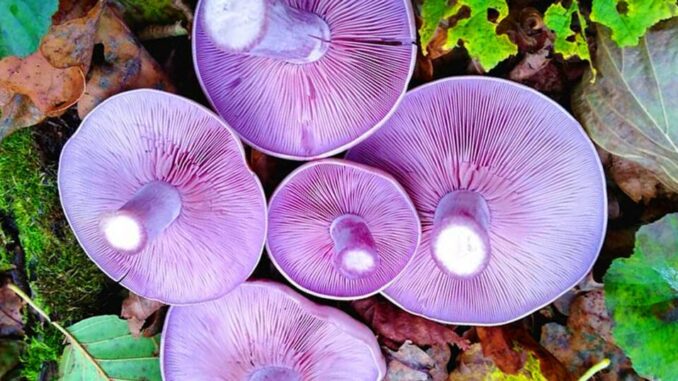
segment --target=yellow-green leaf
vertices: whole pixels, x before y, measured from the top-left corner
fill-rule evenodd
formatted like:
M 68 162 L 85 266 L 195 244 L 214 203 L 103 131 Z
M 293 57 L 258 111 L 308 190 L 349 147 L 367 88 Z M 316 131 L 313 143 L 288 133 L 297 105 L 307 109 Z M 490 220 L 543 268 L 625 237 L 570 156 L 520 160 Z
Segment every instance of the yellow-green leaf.
M 678 15 L 678 7 L 675 0 L 594 0 L 592 4 L 591 20 L 606 26 L 611 29 L 612 33 L 611 37 L 620 47 L 634 46 L 638 44 L 641 37 L 646 33 L 647 29 L 658 22 L 672 17 Z

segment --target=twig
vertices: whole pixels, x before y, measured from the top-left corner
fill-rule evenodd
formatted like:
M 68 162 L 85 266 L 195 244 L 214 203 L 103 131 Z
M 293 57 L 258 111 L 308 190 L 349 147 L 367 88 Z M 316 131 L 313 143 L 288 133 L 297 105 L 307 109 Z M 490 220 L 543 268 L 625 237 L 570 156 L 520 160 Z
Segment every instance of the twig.
M 176 23 L 169 25 L 151 25 L 145 28 L 140 31 L 138 36 L 141 41 L 156 40 L 165 38 L 183 36 L 188 35 L 188 30 L 182 26 L 181 22 L 177 21 Z
M 578 380 L 579 381 L 586 381 L 590 379 L 594 376 L 594 374 L 606 368 L 610 365 L 610 360 L 606 358 L 594 365 L 581 376 Z

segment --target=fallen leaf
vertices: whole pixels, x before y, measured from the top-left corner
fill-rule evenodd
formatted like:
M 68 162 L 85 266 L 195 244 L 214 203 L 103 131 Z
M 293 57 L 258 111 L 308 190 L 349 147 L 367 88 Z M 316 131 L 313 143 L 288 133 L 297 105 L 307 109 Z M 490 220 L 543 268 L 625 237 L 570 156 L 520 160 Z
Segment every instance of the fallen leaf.
M 406 373 L 411 377 L 417 376 L 418 378 L 422 373 L 426 375 L 426 380 L 439 381 L 445 381 L 448 377 L 447 367 L 451 357 L 451 351 L 448 344 L 444 344 L 434 345 L 425 351 L 409 341 L 405 341 L 396 352 L 386 348 L 384 349 L 387 354 L 388 363 L 393 360 L 397 362 L 391 369 L 395 372 L 390 378 L 395 379 L 407 380 Z
M 409 340 L 418 345 L 452 344 L 457 346 L 463 350 L 468 348 L 469 342 L 458 336 L 452 327 L 440 324 L 408 313 L 398 308 L 389 302 L 378 296 L 352 302 L 352 306 L 367 324 L 379 335 L 396 343 L 402 343 Z
M 606 306 L 613 318 L 612 337 L 631 359 L 635 370 L 643 376 L 654 379 L 669 380 L 677 376 L 678 354 L 676 350 L 676 339 L 678 339 L 678 213 L 668 215 L 653 223 L 641 227 L 636 234 L 636 241 L 633 256 L 614 260 L 604 278 Z M 604 333 L 609 336 L 609 326 Z
M 647 29 L 659 21 L 665 19 L 678 15 L 678 6 L 674 0 L 594 0 L 592 4 L 591 20 L 606 26 L 612 30 L 612 39 L 619 45 L 623 47 L 637 45 L 640 38 L 646 33 Z
M 268 194 L 272 193 L 287 175 L 289 175 L 294 169 L 298 167 L 300 163 L 295 161 L 286 160 L 267 155 L 251 147 L 249 158 L 249 162 L 250 166 L 260 180 L 265 191 Z
M 123 301 L 121 315 L 125 319 L 127 319 L 129 330 L 133 336 L 138 337 L 142 335 L 146 337 L 151 337 L 159 333 L 159 325 L 163 322 L 164 312 L 161 310 L 165 305 L 159 302 L 147 299 L 139 296 L 129 291 L 128 297 Z
M 434 361 L 434 367 L 428 371 L 431 376 L 433 381 L 443 381 L 447 380 L 449 375 L 448 366 L 452 355 L 450 347 L 448 344 L 435 344 L 425 351 Z
M 542 327 L 540 343 L 562 363 L 566 366 L 573 376 L 579 377 L 595 364 L 606 358 L 610 359 L 611 364 L 608 368 L 597 375 L 598 379 L 604 381 L 623 381 L 643 380 L 632 370 L 630 361 L 619 348 L 615 345 L 611 335 L 612 322 L 605 307 L 603 294 L 603 290 L 595 290 L 577 295 L 571 306 L 566 328 L 558 323 L 548 323 Z
M 640 165 L 634 162 L 615 155 L 611 155 L 608 171 L 614 181 L 624 193 L 630 197 L 636 203 L 642 202 L 646 204 L 658 195 L 664 187 L 654 174 Z
M 41 39 L 47 31 L 52 21 L 52 15 L 57 11 L 58 5 L 58 0 L 4 0 L 0 2 L 0 59 L 9 56 L 25 57 L 35 52 L 39 45 Z
M 5 336 L 18 336 L 23 335 L 23 319 L 21 311 L 25 303 L 12 291 L 6 286 L 2 286 L 0 289 L 0 337 Z
M 97 105 L 106 98 L 123 91 L 139 88 L 151 88 L 174 92 L 174 87 L 158 64 L 144 48 L 139 43 L 129 29 L 111 7 L 105 7 L 101 15 L 95 39 L 95 44 L 102 44 L 104 49 L 103 59 L 105 62 L 94 64 L 88 76 L 86 91 L 78 103 L 78 114 L 82 118 Z
M 525 357 L 524 367 L 520 368 L 515 374 L 506 374 L 496 366 L 491 358 L 484 355 L 481 343 L 477 343 L 470 346 L 470 348 L 462 353 L 459 358 L 459 363 L 449 376 L 449 381 L 477 381 L 481 380 L 504 381 L 543 381 L 547 379 L 541 374 L 539 362 L 533 354 L 529 353 L 524 353 Z
M 491 358 L 498 368 L 503 372 L 509 374 L 515 374 L 525 367 L 528 353 L 534 355 L 538 360 L 540 367 L 540 371 L 546 379 L 553 381 L 566 381 L 572 379 L 571 375 L 560 361 L 538 343 L 519 322 L 509 325 L 494 327 L 477 327 L 476 331 L 482 345 L 484 355 Z
M 619 48 L 610 38 L 610 31 L 602 26 L 598 28 L 597 52 L 595 61 L 598 72 L 595 83 L 590 82 L 592 75 L 590 70 L 573 93 L 573 111 L 597 145 L 613 154 L 635 162 L 654 173 L 669 190 L 678 192 L 678 76 L 674 75 L 678 63 L 678 18 L 674 18 L 649 31 L 642 39 L 639 47 Z
M 555 37 L 553 44 L 554 53 L 560 53 L 565 60 L 574 57 L 578 57 L 591 63 L 591 69 L 595 74 L 595 68 L 592 66 L 589 48 L 585 34 L 587 23 L 585 18 L 581 13 L 578 0 L 572 0 L 567 8 L 563 6 L 563 3 L 555 3 L 549 6 L 544 16 L 544 24 L 554 31 Z M 573 18 L 576 19 L 580 30 L 576 32 L 572 30 L 572 26 Z
M 384 381 L 428 381 L 429 379 L 427 373 L 417 370 L 411 368 L 397 360 L 390 360 L 388 363 L 387 373 Z

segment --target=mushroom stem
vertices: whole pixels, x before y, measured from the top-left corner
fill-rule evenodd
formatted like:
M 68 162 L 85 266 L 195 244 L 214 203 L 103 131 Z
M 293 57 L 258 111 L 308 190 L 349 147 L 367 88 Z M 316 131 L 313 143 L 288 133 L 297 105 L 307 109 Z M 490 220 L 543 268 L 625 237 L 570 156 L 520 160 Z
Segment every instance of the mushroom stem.
M 350 214 L 344 214 L 333 221 L 330 227 L 330 234 L 334 243 L 334 248 L 333 263 L 336 269 L 344 276 L 351 279 L 356 279 L 368 276 L 376 270 L 379 264 L 379 256 L 376 248 L 376 244 L 368 227 L 364 219 L 358 216 Z
M 178 216 L 181 210 L 181 198 L 179 192 L 174 186 L 162 181 L 153 181 L 140 188 L 130 200 L 117 210 L 104 216 L 101 220 L 101 228 L 108 243 L 115 249 L 128 254 L 136 254 L 145 248 L 150 242 L 170 225 Z
M 441 199 L 435 211 L 431 241 L 431 253 L 436 263 L 442 270 L 451 275 L 463 278 L 468 278 L 479 274 L 488 264 L 491 251 L 488 232 L 490 213 L 486 200 L 478 193 L 464 190 L 450 192 Z
M 316 14 L 291 7 L 280 0 L 204 0 L 203 28 L 216 45 L 224 51 L 281 60 L 292 63 L 300 64 L 313 62 L 321 58 L 329 48 L 330 30 L 326 22 Z

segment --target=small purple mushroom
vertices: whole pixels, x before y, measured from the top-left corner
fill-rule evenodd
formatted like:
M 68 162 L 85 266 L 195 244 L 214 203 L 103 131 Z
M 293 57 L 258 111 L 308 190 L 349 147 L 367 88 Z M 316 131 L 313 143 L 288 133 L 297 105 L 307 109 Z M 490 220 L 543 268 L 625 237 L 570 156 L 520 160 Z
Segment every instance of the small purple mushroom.
M 247 143 L 270 155 L 297 160 L 330 156 L 348 148 L 374 131 L 389 117 L 402 98 L 412 73 L 416 56 L 416 29 L 410 0 L 365 0 L 349 1 L 327 0 L 200 0 L 194 25 L 193 51 L 196 70 L 204 90 L 216 110 L 241 136 Z
M 205 380 L 286 381 L 380 381 L 386 373 L 385 363 L 375 337 L 368 328 L 337 309 L 315 304 L 283 285 L 265 281 L 245 282 L 221 299 L 195 305 L 171 307 L 167 316 L 162 337 L 161 360 L 162 373 L 164 381 Z
M 60 162 L 58 178 L 62 204 L 67 218 L 78 240 L 91 259 L 109 276 L 138 295 L 170 304 L 185 304 L 218 298 L 245 280 L 254 269 L 262 253 L 266 229 L 266 208 L 264 194 L 258 179 L 247 167 L 242 146 L 235 135 L 218 117 L 202 106 L 181 97 L 154 90 L 135 90 L 112 97 L 101 104 L 84 119 L 79 129 L 64 147 Z
M 459 77 L 435 82 L 410 92 L 392 118 L 374 135 L 348 152 L 346 158 L 382 169 L 392 174 L 405 188 L 416 206 L 422 223 L 422 242 L 414 258 L 398 279 L 384 291 L 386 296 L 408 311 L 438 321 L 457 324 L 494 325 L 518 319 L 546 305 L 575 285 L 591 268 L 600 250 L 606 226 L 606 196 L 604 175 L 596 151 L 578 123 L 556 103 L 533 90 L 507 81 L 483 77 Z
M 415 207 L 401 186 L 389 175 L 379 170 L 343 160 L 326 159 L 303 165 L 285 179 L 271 198 L 269 209 L 269 231 L 267 249 L 274 264 L 293 284 L 307 292 L 323 297 L 334 299 L 352 299 L 366 297 L 384 289 L 400 274 L 415 253 L 420 237 L 420 226 Z

